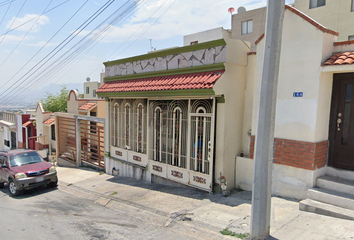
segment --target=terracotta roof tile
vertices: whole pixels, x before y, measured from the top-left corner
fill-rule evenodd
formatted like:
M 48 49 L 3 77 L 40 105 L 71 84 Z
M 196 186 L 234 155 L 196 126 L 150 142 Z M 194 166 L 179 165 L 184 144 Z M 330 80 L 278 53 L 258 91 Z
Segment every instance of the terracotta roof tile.
M 105 83 L 97 90 L 97 93 L 110 92 L 127 92 L 150 91 L 175 90 L 198 89 L 208 89 L 213 87 L 217 80 L 221 77 L 225 70 L 220 70 L 218 71 L 214 71 L 193 73 L 185 74 L 164 76 L 144 78 L 125 80 L 114 81 Z
M 264 38 L 265 34 L 264 32 L 255 42 L 256 45 Z
M 51 125 L 51 124 L 55 122 L 55 119 L 50 118 L 48 119 L 44 121 L 43 120 L 43 124 Z
M 79 110 L 89 110 L 97 104 L 95 103 L 93 103 L 89 102 L 91 103 L 86 103 L 79 107 Z
M 332 44 L 335 46 L 349 45 L 354 44 L 354 40 L 350 40 L 352 41 L 348 41 L 336 42 Z
M 22 126 L 26 127 L 30 125 L 32 122 L 30 121 L 26 121 L 28 122 L 25 122 Z
M 247 55 L 256 55 L 256 52 L 248 52 Z
M 328 58 L 323 64 L 322 66 L 342 65 L 350 65 L 354 63 L 354 52 L 345 52 L 343 53 L 337 53 Z

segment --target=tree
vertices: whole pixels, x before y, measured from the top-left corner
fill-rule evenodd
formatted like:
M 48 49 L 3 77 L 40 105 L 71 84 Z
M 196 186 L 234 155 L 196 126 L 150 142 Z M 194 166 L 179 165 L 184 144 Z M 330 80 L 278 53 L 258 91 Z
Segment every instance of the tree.
M 53 94 L 55 93 L 47 93 L 45 98 L 40 100 L 44 109 L 47 111 L 54 112 L 67 112 L 67 100 L 69 92 L 64 83 L 59 93 Z

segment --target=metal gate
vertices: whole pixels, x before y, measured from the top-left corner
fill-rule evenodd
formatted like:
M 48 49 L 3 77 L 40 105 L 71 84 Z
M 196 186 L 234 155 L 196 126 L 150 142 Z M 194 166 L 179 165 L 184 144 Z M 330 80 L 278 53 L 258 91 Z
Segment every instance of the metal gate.
M 59 153 L 58 157 L 74 163 L 76 163 L 76 152 L 77 154 L 76 147 L 76 120 L 72 118 L 58 117 L 58 140 L 58 153 Z
M 91 164 L 95 165 L 101 168 L 104 168 L 104 128 L 102 123 L 81 120 L 81 128 L 80 132 L 81 138 L 81 161 Z

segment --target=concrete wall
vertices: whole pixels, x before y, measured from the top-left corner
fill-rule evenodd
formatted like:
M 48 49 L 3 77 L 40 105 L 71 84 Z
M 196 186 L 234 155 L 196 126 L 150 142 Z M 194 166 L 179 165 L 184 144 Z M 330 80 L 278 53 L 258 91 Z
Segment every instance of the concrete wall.
M 226 47 L 226 55 L 225 72 L 219 80 L 215 83 L 214 88 L 216 95 L 224 94 L 225 103 L 217 103 L 216 136 L 215 161 L 215 182 L 219 183 L 220 172 L 226 177 L 229 189 L 234 188 L 234 183 L 236 155 L 240 154 L 242 147 L 243 116 L 244 110 L 244 102 L 246 78 L 247 53 L 249 49 L 241 40 L 225 39 L 227 44 Z
M 275 137 L 301 141 L 316 142 L 328 139 L 328 128 L 326 129 L 329 119 L 329 113 L 331 90 L 331 84 L 329 80 L 325 81 L 321 81 L 321 65 L 326 57 L 330 54 L 331 50 L 328 50 L 329 42 L 335 40 L 334 36 L 324 33 L 288 10 L 286 10 L 284 16 L 284 25 L 283 29 L 278 88 L 277 97 Z M 254 136 L 257 128 L 258 109 L 259 103 L 259 91 L 261 72 L 261 65 L 263 54 L 264 43 L 264 38 L 257 48 L 257 66 L 255 75 L 254 102 L 254 111 L 252 127 L 252 132 Z M 303 92 L 303 97 L 293 97 L 293 92 Z
M 96 94 L 95 98 L 93 95 L 94 90 L 95 91 L 97 91 L 100 86 L 100 82 L 85 82 L 84 85 L 84 98 L 87 99 L 98 98 Z M 88 87 L 89 89 L 89 93 L 86 92 L 86 88 Z
M 232 38 L 234 39 L 238 39 L 250 42 L 251 44 L 252 51 L 255 50 L 256 46 L 255 47 L 255 42 L 265 31 L 266 13 L 266 9 L 265 7 L 263 8 L 257 9 L 239 13 L 232 15 Z M 253 20 L 253 32 L 251 33 L 242 35 L 241 32 L 241 24 L 243 21 L 247 21 L 249 20 Z
M 78 100 L 79 98 L 78 92 L 75 90 L 71 90 L 68 97 L 67 104 L 67 112 L 73 114 L 78 114 L 79 102 Z
M 349 36 L 354 34 L 354 12 L 351 11 L 351 0 L 326 0 L 326 5 L 320 7 L 309 9 L 309 0 L 295 0 L 294 7 L 298 9 L 302 12 L 309 16 L 326 27 L 332 30 L 339 32 L 340 34 L 337 41 L 347 41 Z
M 206 42 L 216 40 L 224 38 L 231 38 L 231 33 L 229 30 L 225 30 L 223 27 L 219 27 L 219 28 L 212 29 L 205 31 L 192 34 L 184 36 L 184 46 L 192 45 L 190 44 L 193 42 L 201 43 Z
M 147 171 L 147 169 L 132 165 L 121 161 L 115 160 L 111 158 L 105 158 L 105 169 L 107 174 L 116 175 L 120 176 L 125 177 L 133 178 L 137 180 L 141 180 L 149 182 L 151 182 L 151 173 Z
M 326 171 L 326 167 L 314 170 L 315 171 L 277 164 L 273 164 L 272 175 L 272 195 L 292 198 L 299 199 L 305 199 L 307 196 L 307 190 L 315 185 L 315 180 L 320 176 L 324 175 Z M 254 160 L 247 158 L 237 157 L 236 168 L 236 181 L 235 185 L 243 190 L 252 191 L 254 168 Z

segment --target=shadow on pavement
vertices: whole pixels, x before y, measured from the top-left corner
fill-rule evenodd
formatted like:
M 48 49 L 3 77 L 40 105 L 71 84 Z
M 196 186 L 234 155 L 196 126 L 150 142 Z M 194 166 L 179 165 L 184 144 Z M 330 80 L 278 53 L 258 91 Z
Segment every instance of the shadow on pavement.
M 57 187 L 47 187 L 43 186 L 45 187 L 40 187 L 28 190 L 24 190 L 19 196 L 13 197 L 13 199 L 23 199 L 33 197 L 53 191 L 57 190 Z M 7 184 L 5 184 L 4 188 L 0 189 L 0 193 L 1 192 L 10 196 L 11 198 L 11 196 L 8 189 Z
M 251 204 L 251 200 L 252 194 L 248 191 L 239 191 L 235 189 L 231 190 L 228 197 L 226 197 L 219 193 L 210 194 L 201 190 L 188 187 L 171 186 L 155 183 L 150 183 L 129 178 L 123 177 L 115 176 L 106 180 L 108 181 L 125 185 L 137 187 L 154 191 L 157 191 L 184 197 L 191 198 L 199 200 L 203 200 L 207 199 L 212 202 L 226 205 L 231 206 L 237 206 L 243 204 Z

